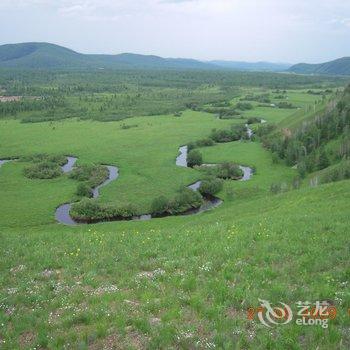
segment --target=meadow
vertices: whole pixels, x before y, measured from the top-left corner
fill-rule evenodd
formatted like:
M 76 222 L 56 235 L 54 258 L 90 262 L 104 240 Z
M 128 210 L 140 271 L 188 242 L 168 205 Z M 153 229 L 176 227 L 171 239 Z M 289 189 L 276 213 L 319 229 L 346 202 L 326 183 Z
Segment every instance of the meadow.
M 300 188 L 293 188 L 292 183 L 298 175 L 297 169 L 273 158 L 273 154 L 255 138 L 199 148 L 205 163 L 233 162 L 254 168 L 255 172 L 250 181 L 225 180 L 223 189 L 216 195 L 224 201 L 220 207 L 198 215 L 157 218 L 147 221 L 108 222 L 70 227 L 56 223 L 54 215 L 58 205 L 74 200 L 78 182 L 65 175 L 52 179 L 27 179 L 23 170 L 31 162 L 18 160 L 0 166 L 0 250 L 0 345 L 4 349 L 304 349 L 348 349 L 350 344 L 348 307 L 350 303 L 348 283 L 349 245 L 348 239 L 350 186 L 347 180 L 310 188 L 307 177 Z M 181 92 L 170 105 L 166 101 L 174 91 L 164 91 L 161 101 L 151 99 L 142 111 L 142 104 L 132 104 L 138 107 L 120 120 L 104 121 L 105 111 L 93 106 L 96 117 L 73 116 L 46 121 L 47 110 L 36 110 L 37 122 L 22 122 L 33 111 L 21 110 L 15 115 L 4 115 L 0 121 L 0 159 L 17 158 L 43 153 L 54 155 L 72 155 L 78 158 L 77 164 L 109 164 L 119 167 L 119 178 L 102 189 L 98 201 L 105 204 L 134 203 L 140 213 L 148 213 L 153 199 L 160 195 L 171 196 L 181 187 L 202 179 L 203 173 L 197 169 L 177 167 L 175 161 L 180 146 L 208 137 L 213 129 L 223 129 L 244 123 L 253 116 L 280 127 L 291 127 L 326 109 L 330 102 L 346 84 L 327 78 L 270 76 L 247 75 L 247 84 L 242 86 L 242 76 L 232 76 L 225 90 L 216 77 L 203 73 L 201 84 L 198 72 L 193 74 L 186 87 L 200 92 L 187 107 L 179 103 L 185 95 L 181 73 L 169 72 L 161 79 L 153 72 L 157 86 L 173 84 L 177 78 Z M 247 318 L 247 308 L 259 306 L 259 298 L 275 303 L 286 302 L 295 310 L 297 301 L 327 300 L 338 309 L 337 318 L 330 321 L 327 329 L 317 326 L 298 326 L 295 322 L 270 328 Z M 61 74 L 33 78 L 22 73 L 21 83 L 16 85 L 2 77 L 9 92 L 22 94 L 24 87 L 36 94 L 56 86 L 57 81 L 64 78 L 66 99 L 75 106 L 84 106 L 85 91 L 78 93 L 70 84 L 84 81 L 85 89 L 93 89 L 95 94 L 114 95 L 105 74 L 86 85 L 89 74 L 63 78 Z M 268 94 L 271 102 L 247 101 L 252 105 L 229 120 L 205 111 L 223 102 L 232 108 L 249 94 L 255 97 Z M 293 108 L 278 108 L 280 89 L 285 90 L 283 100 L 291 104 Z M 169 113 L 150 114 L 152 101 L 154 108 L 164 103 Z M 284 192 L 271 193 L 272 184 L 283 184 Z M 326 95 L 309 93 L 310 88 L 318 91 L 331 90 Z M 148 96 L 156 93 L 143 86 Z M 127 85 L 134 84 L 129 75 Z M 92 108 L 87 99 L 85 108 Z M 254 131 L 260 126 L 253 123 Z

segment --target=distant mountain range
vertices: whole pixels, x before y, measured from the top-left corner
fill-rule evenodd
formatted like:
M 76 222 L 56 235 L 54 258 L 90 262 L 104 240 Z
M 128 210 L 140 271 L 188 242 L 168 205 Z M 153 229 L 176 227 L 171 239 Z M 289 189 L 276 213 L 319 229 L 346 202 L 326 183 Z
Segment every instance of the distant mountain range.
M 231 61 L 224 61 L 217 60 L 213 61 L 210 61 L 210 63 L 223 68 L 236 70 L 243 71 L 263 71 L 280 72 L 285 71 L 291 67 L 291 64 L 283 63 L 260 62 L 253 62 Z
M 213 61 L 205 62 L 193 59 L 173 58 L 164 58 L 152 55 L 144 55 L 128 53 L 124 53 L 115 55 L 93 54 L 82 54 L 58 45 L 47 43 L 36 43 L 7 44 L 0 46 L 0 67 L 28 69 L 36 68 L 39 69 L 84 69 L 88 68 L 97 69 L 185 69 L 208 70 L 222 70 L 224 69 L 250 71 L 283 71 L 290 67 L 290 65 L 265 62 L 254 63 L 223 61 Z
M 301 74 L 311 74 L 342 75 L 350 75 L 350 57 L 346 57 L 338 59 L 329 62 L 318 64 L 310 64 L 302 63 L 294 65 L 287 70 L 290 72 Z
M 127 53 L 116 55 L 90 54 L 82 54 L 66 48 L 57 45 L 46 43 L 23 43 L 21 44 L 9 44 L 0 46 L 0 67 L 30 68 L 53 69 L 76 69 L 93 68 L 97 69 L 101 68 L 120 69 L 146 68 L 153 69 L 169 68 L 176 69 L 211 69 L 215 68 L 211 64 L 189 59 L 166 59 L 156 56 L 131 54 Z
M 345 58 L 319 65 L 303 64 L 294 65 L 282 63 L 258 62 L 254 63 L 235 61 L 222 61 L 218 60 L 206 62 L 192 59 L 174 58 L 164 58 L 152 55 L 145 55 L 126 53 L 114 55 L 98 54 L 83 54 L 64 47 L 48 43 L 33 43 L 8 44 L 0 46 L 0 68 L 41 69 L 171 69 L 204 70 L 226 70 L 249 71 L 289 72 L 303 74 L 319 74 L 350 75 L 350 58 Z

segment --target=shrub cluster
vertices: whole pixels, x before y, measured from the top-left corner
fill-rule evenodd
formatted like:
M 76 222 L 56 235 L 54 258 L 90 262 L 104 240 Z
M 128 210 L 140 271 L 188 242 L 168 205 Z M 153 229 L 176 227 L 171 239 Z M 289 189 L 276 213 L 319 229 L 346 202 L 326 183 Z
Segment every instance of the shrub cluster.
M 73 204 L 71 209 L 70 214 L 73 219 L 78 222 L 87 222 L 87 223 L 100 221 L 104 220 L 123 219 L 130 219 L 137 214 L 137 210 L 134 206 L 129 204 L 117 206 L 104 205 L 93 199 L 84 198 L 79 202 Z
M 248 117 L 247 123 L 248 125 L 252 124 L 261 123 L 261 121 L 262 119 L 258 117 L 250 117 L 249 119 Z
M 222 190 L 223 186 L 223 180 L 215 177 L 210 177 L 208 178 L 203 180 L 199 188 L 199 192 L 204 196 L 213 196 Z
M 50 179 L 58 177 L 63 173 L 61 166 L 65 164 L 67 160 L 65 156 L 61 156 L 53 155 L 55 156 L 44 154 L 39 154 L 31 156 L 22 158 L 23 161 L 28 161 L 34 163 L 24 169 L 24 175 L 29 178 L 34 179 Z
M 251 94 L 247 95 L 243 98 L 240 100 L 245 101 L 254 101 L 262 103 L 271 103 L 271 101 L 268 93 L 264 94 L 260 94 L 260 95 Z
M 187 212 L 192 209 L 198 208 L 203 204 L 203 199 L 201 195 L 197 192 L 187 188 L 183 188 L 174 198 L 168 199 L 166 197 L 162 196 L 155 198 L 152 203 L 151 208 L 152 215 L 158 216 L 167 215 L 176 215 Z
M 284 102 L 279 102 L 277 105 L 278 108 L 283 109 L 295 109 L 296 107 L 292 104 L 288 102 L 282 101 Z
M 76 167 L 75 167 L 69 175 L 70 178 L 81 182 L 78 186 L 76 194 L 79 196 L 88 197 L 92 197 L 92 189 L 96 187 L 102 183 L 108 178 L 109 173 L 107 167 L 100 165 L 81 165 Z
M 238 102 L 236 105 L 236 109 L 243 110 L 241 111 L 247 110 L 251 110 L 253 109 L 253 105 L 251 103 L 245 102 Z
M 194 142 L 190 142 L 187 146 L 188 146 L 188 151 L 190 151 L 196 148 L 200 147 L 204 147 L 213 146 L 215 143 L 213 139 L 209 138 L 205 138 Z
M 96 187 L 108 178 L 108 173 L 109 175 L 108 169 L 106 166 L 98 165 L 81 165 L 76 167 L 75 167 L 70 174 L 69 177 L 75 180 L 80 181 L 87 181 L 91 187 Z
M 218 177 L 216 178 L 224 179 L 237 180 L 242 178 L 243 176 L 243 172 L 240 167 L 236 164 L 231 162 L 224 162 L 226 163 L 218 164 L 219 165 L 209 167 L 205 167 L 205 170 L 208 175 Z
M 198 150 L 194 149 L 193 149 L 188 153 L 187 158 L 187 164 L 189 167 L 200 166 L 202 163 L 202 155 Z
M 22 161 L 36 163 L 48 162 L 55 163 L 61 166 L 65 164 L 67 161 L 67 160 L 66 156 L 60 155 L 37 154 L 34 155 L 21 158 Z
M 50 179 L 54 178 L 59 177 L 62 173 L 63 172 L 61 168 L 58 164 L 50 162 L 43 162 L 39 163 L 36 163 L 32 165 L 25 168 L 24 171 L 24 175 L 29 178 L 32 179 Z
M 218 129 L 213 129 L 210 136 L 215 142 L 221 143 L 226 142 L 237 141 L 243 138 L 247 138 L 247 131 L 245 126 L 243 125 L 234 125 L 236 124 L 232 125 L 230 129 L 224 129 L 216 130 Z

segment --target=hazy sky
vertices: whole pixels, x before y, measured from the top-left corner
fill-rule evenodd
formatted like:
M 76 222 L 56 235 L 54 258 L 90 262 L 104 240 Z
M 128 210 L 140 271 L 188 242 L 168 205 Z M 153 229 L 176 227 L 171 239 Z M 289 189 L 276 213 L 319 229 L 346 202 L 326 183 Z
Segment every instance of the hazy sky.
M 284 62 L 320 62 L 344 56 L 350 56 L 350 0 L 127 0 L 0 0 L 0 44 L 31 41 L 43 41 L 55 43 L 86 53 L 114 53 L 129 52 L 160 55 L 166 57 L 188 57 L 206 60 L 212 59 L 243 60 L 251 61 L 264 60 Z

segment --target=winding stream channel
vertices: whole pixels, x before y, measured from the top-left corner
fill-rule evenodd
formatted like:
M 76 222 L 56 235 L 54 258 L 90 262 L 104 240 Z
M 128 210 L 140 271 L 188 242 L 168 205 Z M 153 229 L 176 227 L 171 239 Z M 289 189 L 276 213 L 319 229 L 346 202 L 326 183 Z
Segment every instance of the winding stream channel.
M 88 224 L 86 223 L 77 223 L 70 215 L 70 211 L 73 203 L 66 203 L 59 206 L 56 210 L 55 217 L 58 222 L 62 224 L 71 226 L 81 224 Z M 204 197 L 204 203 L 198 208 L 189 210 L 181 215 L 194 215 L 217 207 L 223 203 L 221 199 L 214 196 Z M 108 178 L 102 183 L 92 190 L 92 198 L 98 198 L 100 194 L 100 189 L 118 178 L 119 174 L 119 170 L 116 166 L 106 165 L 109 172 Z M 188 167 L 187 161 L 188 147 L 186 145 L 179 147 L 179 154 L 176 159 L 176 165 L 182 167 Z M 62 166 L 61 168 L 64 173 L 69 173 L 74 168 L 77 158 L 72 156 L 67 156 L 67 163 Z M 238 181 L 247 181 L 252 177 L 253 173 L 252 168 L 244 166 L 239 166 L 243 173 L 243 177 Z M 145 214 L 144 215 L 134 216 L 129 220 L 148 220 L 152 219 L 152 214 Z M 190 189 L 194 191 L 198 191 L 202 181 L 198 181 L 187 186 Z M 246 125 L 248 137 L 251 138 L 254 132 Z M 12 161 L 12 159 L 4 159 L 0 161 L 0 166 L 7 162 Z M 116 219 L 115 221 L 124 221 L 127 219 Z M 217 164 L 203 164 L 209 166 L 214 166 Z
M 73 203 L 67 203 L 58 207 L 55 213 L 55 217 L 58 222 L 66 225 L 70 225 L 87 224 L 85 223 L 77 223 L 70 215 L 70 211 Z M 203 204 L 198 208 L 189 210 L 181 215 L 194 215 L 217 207 L 223 203 L 221 199 L 214 196 L 204 198 Z M 110 165 L 106 165 L 109 172 L 109 177 L 100 185 L 93 189 L 93 198 L 98 198 L 100 189 L 118 178 L 119 174 L 118 168 Z M 187 163 L 188 147 L 182 145 L 179 149 L 179 154 L 176 160 L 176 166 L 188 167 Z M 66 173 L 72 170 L 77 159 L 73 157 L 67 157 L 68 163 L 63 166 L 62 170 Z M 240 166 L 243 172 L 243 178 L 239 181 L 246 181 L 250 179 L 253 173 L 251 168 L 242 166 Z M 145 214 L 143 215 L 135 216 L 128 220 L 148 220 L 152 219 L 152 214 Z M 194 191 L 198 191 L 202 181 L 198 181 L 187 186 L 190 189 Z M 127 219 L 116 219 L 115 221 L 124 221 Z

